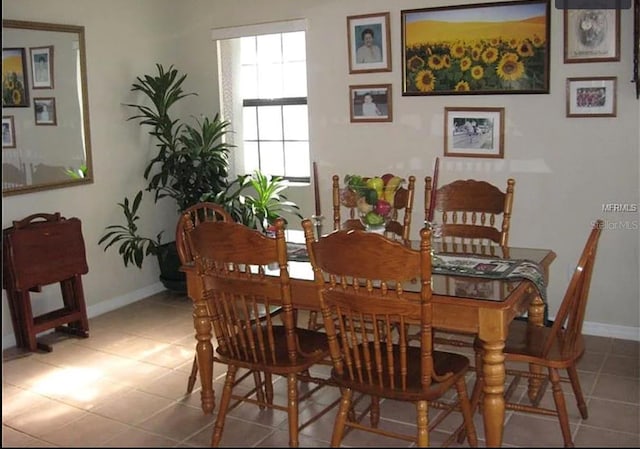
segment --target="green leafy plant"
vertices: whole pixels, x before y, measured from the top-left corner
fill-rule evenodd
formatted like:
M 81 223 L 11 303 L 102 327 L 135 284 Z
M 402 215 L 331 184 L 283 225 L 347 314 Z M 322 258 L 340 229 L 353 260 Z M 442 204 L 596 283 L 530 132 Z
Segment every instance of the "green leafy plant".
M 157 141 L 157 153 L 149 161 L 143 174 L 148 183 L 146 190 L 154 192 L 154 201 L 167 197 L 174 198 L 179 212 L 201 201 L 205 194 L 212 195 L 228 190 L 229 152 L 234 146 L 225 142 L 224 137 L 229 130 L 230 122 L 222 119 L 217 112 L 212 120 L 208 117 L 196 119 L 193 125 L 171 117 L 170 113 L 173 106 L 182 99 L 196 93 L 185 93 L 182 86 L 186 78 L 171 65 L 166 71 L 162 65 L 156 64 L 157 74 L 137 77 L 130 91 L 143 93 L 147 101 L 140 104 L 130 103 L 124 104 L 137 111 L 126 120 L 138 120 L 140 125 L 151 127 L 150 133 Z M 118 205 L 123 209 L 126 225 L 109 225 L 98 244 L 105 244 L 104 251 L 118 243 L 125 266 L 131 263 L 141 268 L 144 257 L 148 255 L 160 255 L 160 233 L 156 239 L 139 236 L 137 222 L 140 217 L 136 214 L 144 192 L 140 190 L 131 203 L 127 197 Z
M 228 187 L 229 152 L 234 146 L 225 142 L 224 137 L 229 130 L 230 122 L 221 119 L 217 112 L 213 119 L 206 117 L 196 121 L 195 126 L 173 119 L 168 112 L 181 99 L 196 93 L 184 93 L 182 85 L 186 78 L 171 66 L 165 71 L 161 64 L 157 64 L 158 75 L 154 76 L 137 77 L 130 90 L 144 93 L 151 102 L 153 107 L 142 104 L 126 104 L 138 111 L 127 120 L 139 120 L 140 125 L 151 126 L 150 134 L 157 139 L 158 152 L 149 162 L 144 172 L 144 178 L 150 182 L 146 190 L 155 192 L 155 202 L 164 197 L 175 198 L 179 212 L 200 201 L 204 194 L 218 193 Z
M 287 198 L 283 192 L 288 188 L 288 182 L 281 177 L 266 175 L 257 169 L 252 175 L 240 175 L 223 191 L 215 195 L 205 196 L 208 200 L 221 204 L 237 221 L 250 227 L 264 231 L 280 217 L 286 220 L 285 215 L 289 214 L 302 219 L 298 206 Z
M 140 218 L 137 212 L 141 202 L 143 192 L 139 191 L 131 204 L 126 196 L 124 201 L 118 204 L 123 210 L 127 224 L 125 225 L 111 225 L 106 228 L 107 232 L 103 235 L 99 241 L 99 245 L 106 243 L 105 250 L 119 242 L 118 252 L 122 255 L 125 267 L 130 263 L 135 265 L 141 269 L 144 257 L 150 255 L 158 255 L 161 247 L 161 238 L 162 232 L 158 233 L 155 239 L 143 237 L 138 234 L 138 228 L 136 223 Z

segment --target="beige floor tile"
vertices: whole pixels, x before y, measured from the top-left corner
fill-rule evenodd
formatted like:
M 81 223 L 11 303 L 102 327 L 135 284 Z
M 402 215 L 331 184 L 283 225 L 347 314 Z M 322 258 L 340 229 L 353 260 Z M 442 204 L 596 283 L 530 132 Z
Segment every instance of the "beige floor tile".
M 91 337 L 80 339 L 57 333 L 42 335 L 40 339 L 53 344 L 53 353 L 31 353 L 14 347 L 3 351 L 3 447 L 87 446 L 94 447 L 209 447 L 215 415 L 204 415 L 200 407 L 200 381 L 198 377 L 193 394 L 186 394 L 187 380 L 191 371 L 195 345 L 191 301 L 183 295 L 162 292 L 146 299 L 90 320 Z M 581 420 L 569 383 L 563 385 L 576 446 L 637 447 L 640 442 L 640 389 L 638 385 L 640 342 L 586 336 L 586 352 L 578 368 L 590 415 L 589 419 Z M 244 404 L 230 412 L 225 427 L 222 446 L 249 446 L 282 447 L 288 444 L 286 412 L 261 411 L 253 404 Z M 562 437 L 557 418 L 506 411 L 504 447 L 549 447 L 562 445 Z M 413 405 L 386 400 L 381 405 L 382 426 L 411 433 L 415 431 L 415 410 Z M 327 447 L 331 438 L 336 408 L 300 431 L 300 446 Z M 299 418 L 303 422 L 340 396 L 338 389 L 325 387 L 300 405 Z M 410 443 L 353 430 L 344 440 L 343 446 L 407 447 Z M 461 424 L 460 413 L 453 413 L 431 435 L 431 443 L 438 446 Z M 227 366 L 217 362 L 214 366 L 214 389 L 218 406 Z M 286 381 L 275 377 L 274 389 L 277 401 L 286 401 Z M 474 418 L 480 446 L 484 445 L 483 417 L 477 412 Z M 324 378 L 330 374 L 330 366 L 319 366 L 312 368 L 313 375 Z M 526 400 L 526 379 L 515 392 L 514 399 Z M 250 377 L 235 389 L 238 393 L 247 391 L 255 385 Z M 541 403 L 553 407 L 552 395 L 547 391 Z M 446 346 L 447 350 L 473 355 L 469 350 Z M 467 378 L 470 393 L 475 379 L 473 372 Z M 366 399 L 358 404 L 358 411 L 369 403 Z M 306 311 L 298 318 L 306 324 Z M 433 409 L 431 417 L 441 412 Z M 309 387 L 301 383 L 300 391 Z
M 53 443 L 63 447 L 101 447 L 107 441 L 128 429 L 128 425 L 93 414 L 88 414 L 70 424 L 56 429 L 42 435 L 42 438 Z

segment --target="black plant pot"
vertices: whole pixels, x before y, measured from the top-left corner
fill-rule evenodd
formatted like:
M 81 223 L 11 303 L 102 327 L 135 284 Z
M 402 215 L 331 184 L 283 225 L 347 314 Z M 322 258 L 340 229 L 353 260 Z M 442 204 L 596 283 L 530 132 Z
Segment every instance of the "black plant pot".
M 181 293 L 186 293 L 186 277 L 185 273 L 179 270 L 181 263 L 177 251 L 175 242 L 169 242 L 161 245 L 157 257 L 161 273 L 160 276 L 160 280 L 165 287 L 170 290 Z

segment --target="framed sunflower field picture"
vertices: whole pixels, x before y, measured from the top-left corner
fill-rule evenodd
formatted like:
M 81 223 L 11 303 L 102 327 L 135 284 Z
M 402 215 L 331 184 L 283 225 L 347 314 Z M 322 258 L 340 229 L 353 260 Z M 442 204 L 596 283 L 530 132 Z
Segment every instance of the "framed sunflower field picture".
M 416 9 L 401 11 L 402 33 L 402 96 L 492 94 L 522 94 L 549 93 L 550 13 L 550 0 L 525 0 L 505 2 Z

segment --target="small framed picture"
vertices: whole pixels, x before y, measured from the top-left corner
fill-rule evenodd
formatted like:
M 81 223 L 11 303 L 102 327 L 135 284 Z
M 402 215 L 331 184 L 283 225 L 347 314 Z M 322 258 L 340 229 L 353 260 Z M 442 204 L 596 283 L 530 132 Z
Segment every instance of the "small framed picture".
M 350 86 L 350 114 L 351 122 L 392 122 L 392 101 L 391 84 L 372 84 L 370 85 L 358 85 Z
M 40 97 L 42 98 L 34 98 L 35 125 L 57 125 L 56 108 L 55 98 L 51 97 L 46 98 Z
M 585 77 L 583 78 L 567 78 L 566 83 L 566 117 L 616 117 L 616 91 L 617 77 Z
M 47 46 L 45 47 L 31 47 L 30 50 L 31 65 L 32 71 L 32 89 L 50 89 L 54 87 L 53 54 L 53 46 Z
M 451 284 L 449 290 L 454 295 L 458 297 L 463 297 L 488 300 L 495 299 L 500 300 L 499 291 L 500 282 L 499 281 L 468 277 L 464 278 L 449 276 L 448 279 Z
M 452 107 L 445 107 L 444 130 L 444 157 L 451 157 L 504 158 L 504 108 L 488 108 L 470 107 L 466 108 Z
M 620 9 L 564 9 L 564 63 L 570 63 L 620 61 Z
M 2 148 L 16 148 L 15 128 L 14 123 L 14 116 L 2 116 Z
M 25 48 L 3 48 L 2 53 L 2 107 L 29 107 L 29 93 L 27 81 L 27 76 Z
M 390 12 L 351 16 L 347 17 L 348 42 L 349 46 L 349 73 L 366 73 L 391 71 L 390 18 Z

